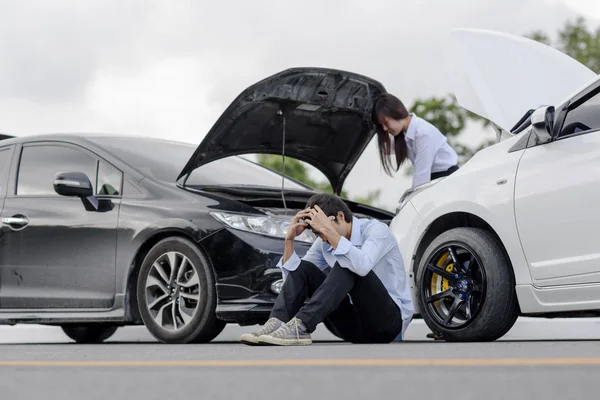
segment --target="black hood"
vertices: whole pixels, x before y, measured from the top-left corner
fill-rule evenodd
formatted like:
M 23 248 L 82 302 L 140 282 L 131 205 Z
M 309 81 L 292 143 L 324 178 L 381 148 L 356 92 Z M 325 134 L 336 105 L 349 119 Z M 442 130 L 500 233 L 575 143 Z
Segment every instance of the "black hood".
M 375 133 L 371 118 L 371 110 L 375 97 L 386 91 L 383 85 L 367 77 L 350 72 L 320 68 L 292 68 L 273 75 L 251 86 L 239 95 L 225 111 L 207 134 L 181 172 L 177 180 L 191 173 L 195 168 L 218 159 L 241 154 L 282 154 L 305 162 L 317 168 L 328 178 L 336 194 L 340 193 L 347 176 Z M 285 148 L 283 147 L 284 119 L 285 123 Z

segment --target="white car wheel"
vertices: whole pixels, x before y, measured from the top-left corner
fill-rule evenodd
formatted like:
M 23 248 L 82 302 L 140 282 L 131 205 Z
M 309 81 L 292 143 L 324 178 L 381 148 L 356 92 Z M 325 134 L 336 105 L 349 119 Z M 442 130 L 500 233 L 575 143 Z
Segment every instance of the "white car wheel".
M 433 333 L 448 341 L 493 341 L 505 335 L 513 326 L 519 313 L 511 267 L 508 258 L 497 240 L 487 231 L 474 228 L 456 228 L 439 235 L 427 248 L 422 258 L 417 275 L 419 306 L 424 320 Z

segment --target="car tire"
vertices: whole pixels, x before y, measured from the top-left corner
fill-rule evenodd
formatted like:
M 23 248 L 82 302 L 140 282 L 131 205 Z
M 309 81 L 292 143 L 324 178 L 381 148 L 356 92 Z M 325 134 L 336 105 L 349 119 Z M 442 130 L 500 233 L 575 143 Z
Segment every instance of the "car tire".
M 204 343 L 211 341 L 224 329 L 225 323 L 216 317 L 217 296 L 213 272 L 208 260 L 194 243 L 182 237 L 170 237 L 160 241 L 151 249 L 144 259 L 137 278 L 137 302 L 142 321 L 148 330 L 159 342 L 171 344 Z
M 118 328 L 118 326 L 102 324 L 88 324 L 84 325 L 64 325 L 60 327 L 66 335 L 71 339 L 80 344 L 101 343 L 110 338 L 115 333 Z
M 226 326 L 227 324 L 224 320 L 216 319 L 213 324 L 211 329 L 207 330 L 193 339 L 191 343 L 207 343 L 219 336 Z
M 422 317 L 433 333 L 444 340 L 451 342 L 484 342 L 497 340 L 506 334 L 516 322 L 519 312 L 511 264 L 500 243 L 487 230 L 460 227 L 444 232 L 428 246 L 421 259 L 417 274 L 417 297 Z

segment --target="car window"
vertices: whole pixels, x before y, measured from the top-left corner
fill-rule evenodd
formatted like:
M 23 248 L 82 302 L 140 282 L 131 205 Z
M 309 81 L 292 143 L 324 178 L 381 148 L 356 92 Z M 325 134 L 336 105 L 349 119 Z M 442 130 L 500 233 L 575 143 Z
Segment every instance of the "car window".
M 592 97 L 567 113 L 561 132 L 561 136 L 565 136 L 588 131 L 600 130 L 600 91 Z
M 157 180 L 174 183 L 178 175 L 194 152 L 197 146 L 192 144 L 161 140 L 114 137 L 92 137 L 90 139 L 144 174 Z M 214 161 L 198 168 L 193 171 L 187 181 L 186 185 L 249 185 L 281 188 L 281 175 L 271 170 L 240 157 L 233 156 Z M 286 178 L 285 187 L 290 189 L 307 190 L 305 186 Z
M 17 195 L 55 196 L 59 196 L 55 191 L 53 185 L 55 174 L 61 172 L 81 172 L 87 175 L 96 190 L 96 179 L 97 160 L 91 156 L 79 150 L 72 147 L 57 145 L 31 145 L 23 147 L 19 168 L 17 183 Z
M 10 147 L 0 148 L 0 195 L 4 195 L 7 193 L 6 186 L 8 181 L 10 165 L 11 157 L 12 152 Z
M 118 196 L 122 195 L 123 173 L 111 165 L 101 160 L 98 167 L 97 191 L 97 195 L 110 196 Z
M 5 196 L 7 193 L 7 186 L 11 161 L 12 152 L 10 147 L 0 148 L 0 195 Z
M 186 185 L 219 185 L 242 186 L 258 186 L 274 188 L 280 188 L 282 184 L 282 175 L 249 160 L 236 156 L 232 156 L 227 158 L 216 160 L 202 166 L 192 171 L 187 181 Z M 298 190 L 307 190 L 307 188 L 287 178 L 284 184 L 286 188 Z

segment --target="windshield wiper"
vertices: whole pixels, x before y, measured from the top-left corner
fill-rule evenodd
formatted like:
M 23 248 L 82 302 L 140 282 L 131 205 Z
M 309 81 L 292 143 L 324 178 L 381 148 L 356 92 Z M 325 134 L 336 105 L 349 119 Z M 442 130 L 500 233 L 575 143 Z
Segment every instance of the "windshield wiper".
M 531 117 L 532 113 L 536 110 L 532 109 L 528 111 L 525 114 L 517 123 L 511 130 L 511 133 L 516 134 L 520 133 L 521 132 L 531 124 Z

